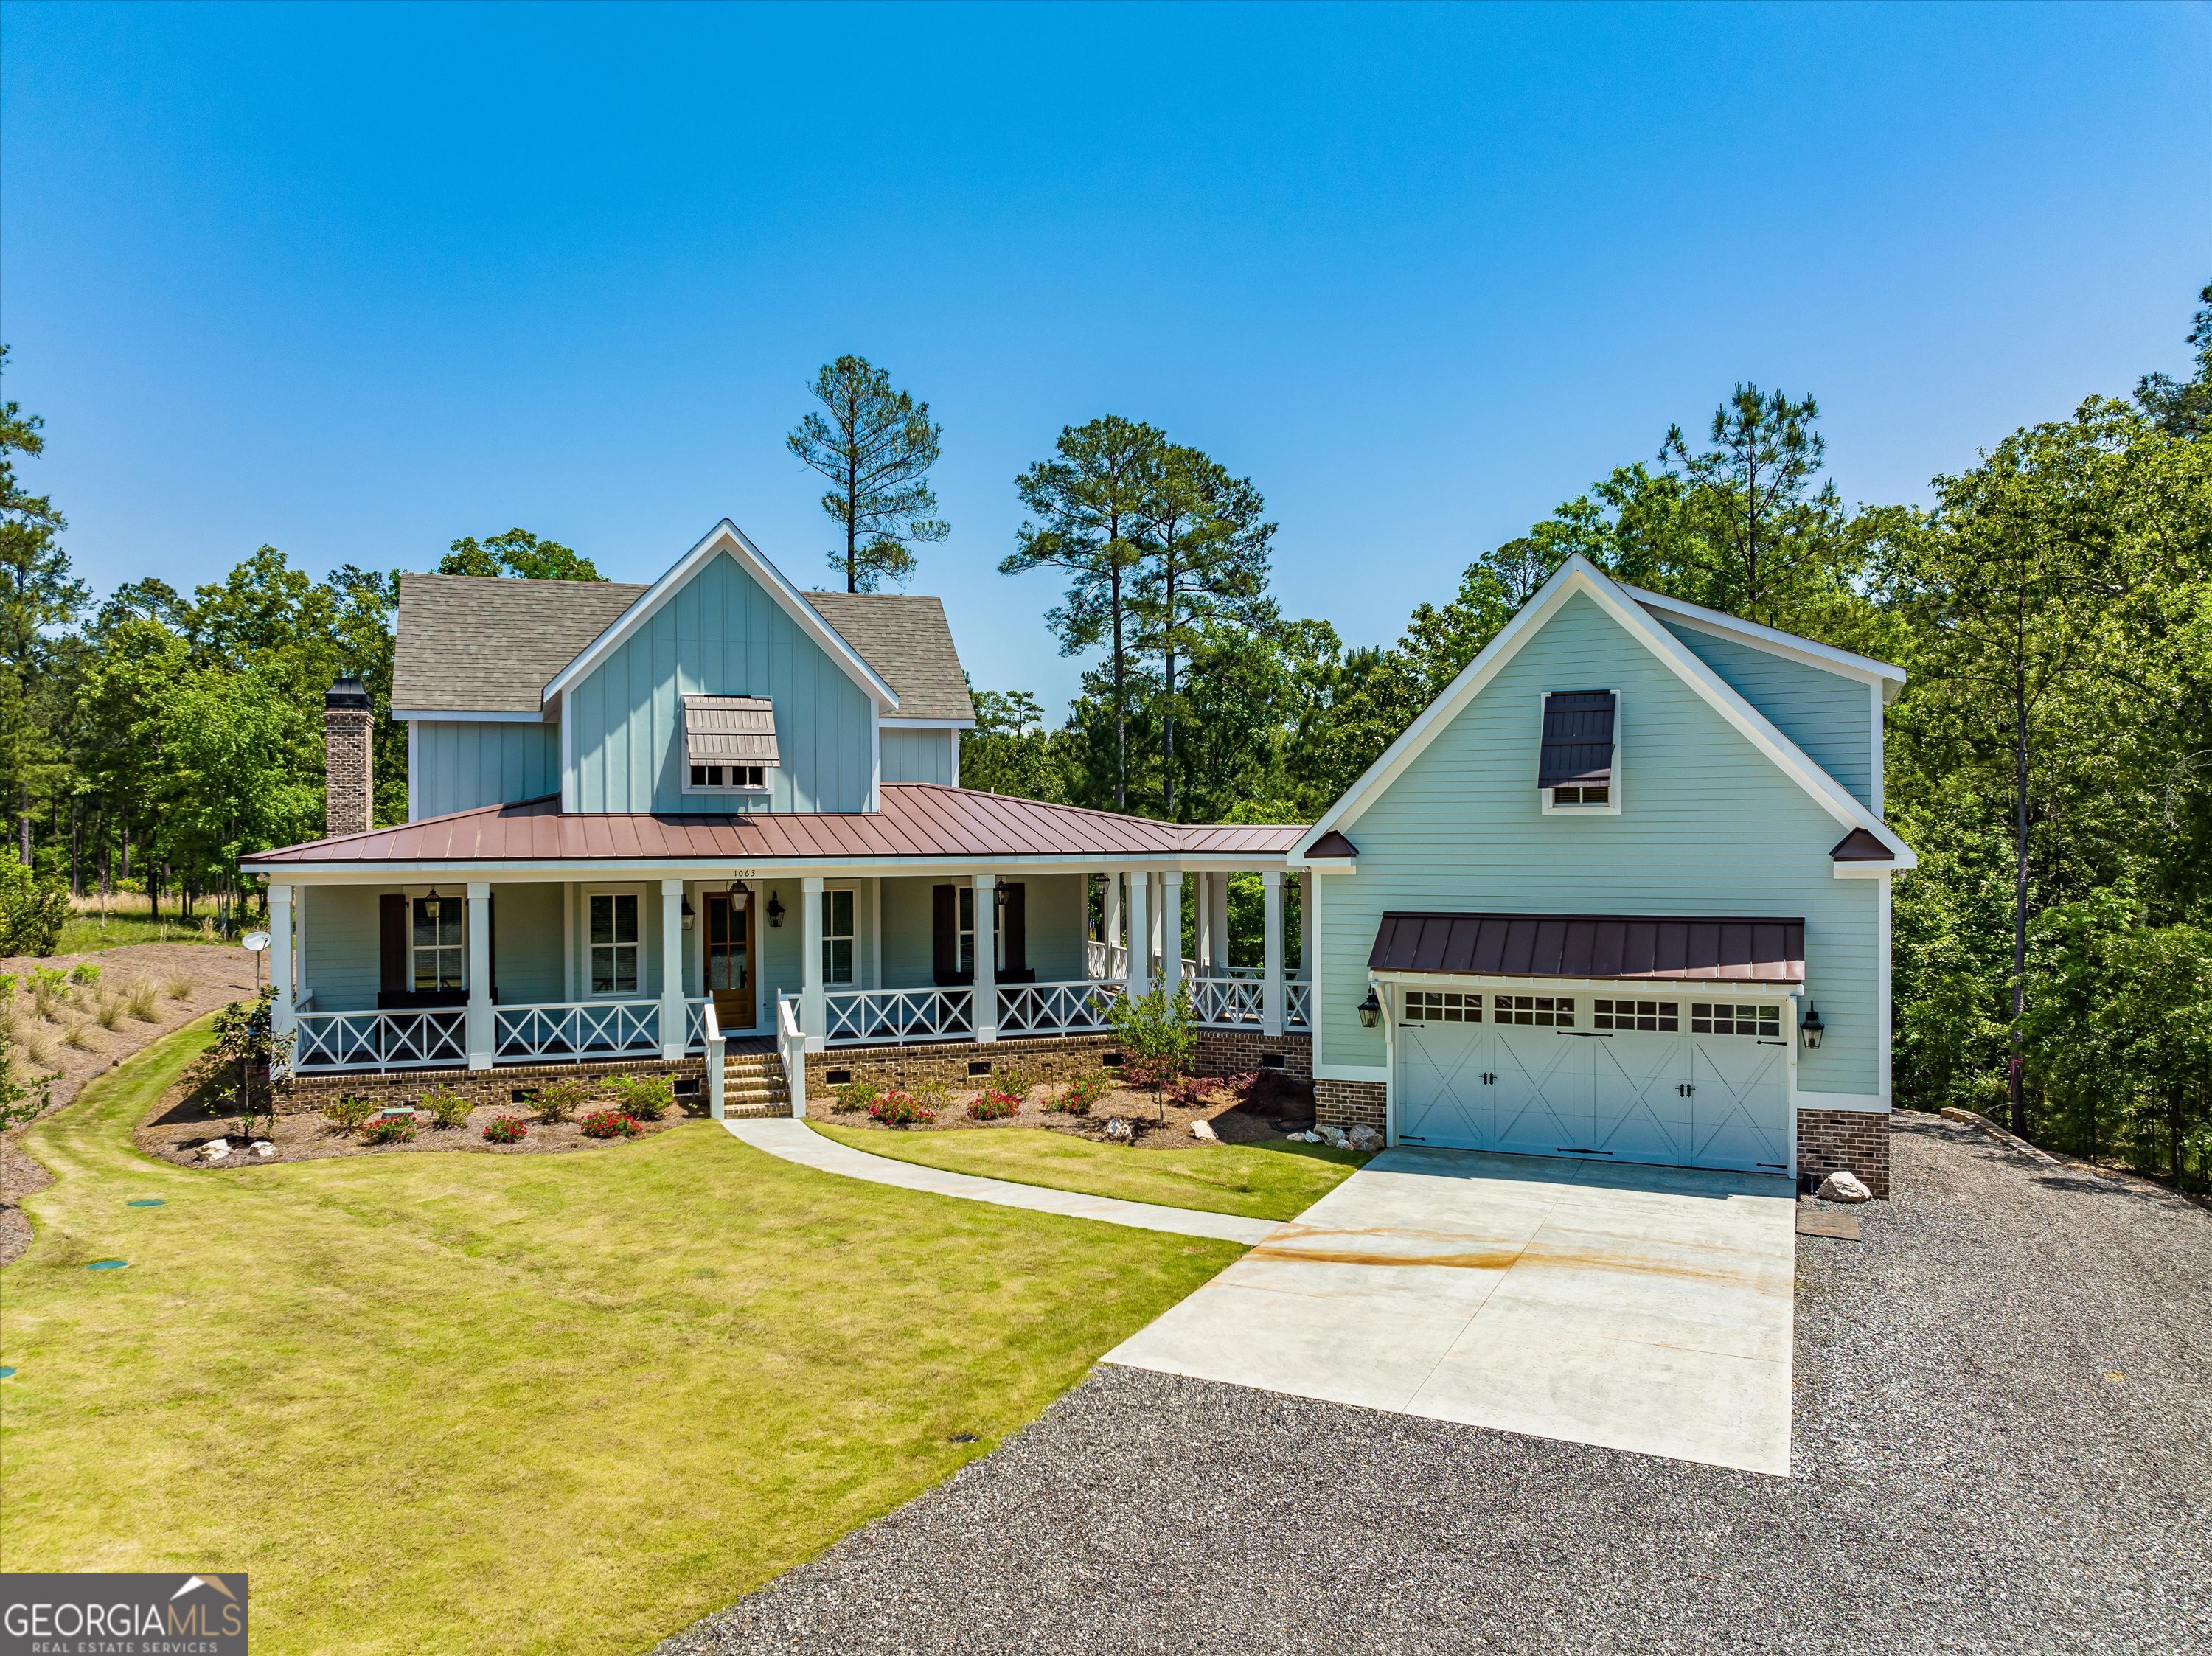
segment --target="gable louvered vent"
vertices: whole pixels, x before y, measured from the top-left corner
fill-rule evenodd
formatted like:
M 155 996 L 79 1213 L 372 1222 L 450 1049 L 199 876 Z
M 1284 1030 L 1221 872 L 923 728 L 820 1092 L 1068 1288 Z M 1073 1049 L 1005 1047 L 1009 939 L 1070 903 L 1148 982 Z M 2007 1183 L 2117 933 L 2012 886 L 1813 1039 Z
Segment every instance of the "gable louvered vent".
M 1550 791 L 1555 806 L 1607 805 L 1613 779 L 1616 709 L 1616 694 L 1609 690 L 1548 693 L 1544 700 L 1539 788 Z

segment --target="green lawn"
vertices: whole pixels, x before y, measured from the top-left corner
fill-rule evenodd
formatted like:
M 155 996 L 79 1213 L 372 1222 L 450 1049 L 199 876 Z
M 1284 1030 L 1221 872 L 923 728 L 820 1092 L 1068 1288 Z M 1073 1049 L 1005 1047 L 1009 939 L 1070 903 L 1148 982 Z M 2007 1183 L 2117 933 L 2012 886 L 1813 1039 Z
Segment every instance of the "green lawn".
M 21 1371 L 0 1386 L 0 1556 L 14 1571 L 245 1570 L 251 1574 L 257 1652 L 635 1651 L 761 1583 L 940 1479 L 1034 1416 L 1105 1350 L 1236 1258 L 1235 1247 L 936 1198 L 812 1173 L 756 1153 L 703 1121 L 609 1151 L 511 1157 L 420 1154 L 195 1172 L 140 1156 L 131 1128 L 207 1042 L 195 1025 L 133 1059 L 27 1137 L 58 1181 L 24 1204 L 39 1227 L 30 1254 L 0 1275 L 0 1362 Z
M 1082 1192 L 1265 1219 L 1288 1219 L 1303 1211 L 1366 1162 L 1368 1156 L 1315 1144 L 1280 1143 L 1258 1146 L 1215 1145 L 1170 1150 L 1104 1144 L 1043 1129 L 1014 1128 L 935 1132 L 846 1128 L 816 1120 L 809 1124 L 827 1137 L 865 1151 L 939 1168 Z
M 95 913 L 74 914 L 63 923 L 53 953 L 63 955 L 88 953 L 132 944 L 159 943 L 223 943 L 234 942 L 214 931 L 206 932 L 174 920 L 155 922 L 141 913 L 112 913 L 104 921 Z

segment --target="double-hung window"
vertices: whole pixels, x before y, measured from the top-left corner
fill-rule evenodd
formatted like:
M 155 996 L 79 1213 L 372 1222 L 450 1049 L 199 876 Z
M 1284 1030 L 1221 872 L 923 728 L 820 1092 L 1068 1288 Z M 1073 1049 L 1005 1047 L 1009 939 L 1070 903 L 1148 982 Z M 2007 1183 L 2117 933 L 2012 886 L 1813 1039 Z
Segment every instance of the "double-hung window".
M 457 991 L 464 988 L 464 901 L 456 897 L 428 896 L 413 898 L 410 903 L 410 974 L 413 988 L 417 992 Z
M 975 888 L 964 883 L 957 887 L 957 961 L 960 973 L 972 974 L 975 963 Z M 1004 914 L 1004 887 L 994 888 L 994 972 L 1005 967 Z
M 635 893 L 593 893 L 588 898 L 588 974 L 591 992 L 595 995 L 635 995 L 640 989 L 640 899 Z
M 825 889 L 822 894 L 822 961 L 823 983 L 830 986 L 851 986 L 855 980 L 856 917 L 855 890 L 848 888 Z

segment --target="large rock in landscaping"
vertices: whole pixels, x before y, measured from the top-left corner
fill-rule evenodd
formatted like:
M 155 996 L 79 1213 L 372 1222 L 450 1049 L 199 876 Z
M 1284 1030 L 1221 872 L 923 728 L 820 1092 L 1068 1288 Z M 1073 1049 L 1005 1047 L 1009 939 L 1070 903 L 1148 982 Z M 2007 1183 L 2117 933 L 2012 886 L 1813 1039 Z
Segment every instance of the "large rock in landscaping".
M 1856 1175 L 1847 1170 L 1841 1170 L 1829 1175 L 1820 1186 L 1817 1193 L 1822 1200 L 1854 1204 L 1872 1200 L 1872 1192 Z

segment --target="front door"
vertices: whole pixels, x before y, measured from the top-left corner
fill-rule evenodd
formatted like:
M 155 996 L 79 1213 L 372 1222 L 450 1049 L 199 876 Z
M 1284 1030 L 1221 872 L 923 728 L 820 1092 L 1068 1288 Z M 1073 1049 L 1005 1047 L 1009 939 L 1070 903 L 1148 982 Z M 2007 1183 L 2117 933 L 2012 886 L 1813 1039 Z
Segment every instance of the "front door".
M 714 997 L 717 1022 L 724 1031 L 752 1029 L 757 1022 L 752 940 L 752 904 L 722 892 L 706 895 L 705 982 L 707 992 Z

